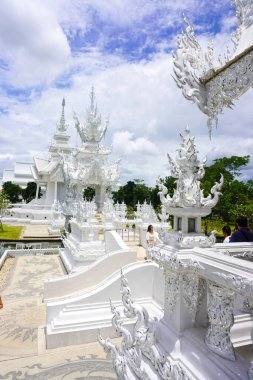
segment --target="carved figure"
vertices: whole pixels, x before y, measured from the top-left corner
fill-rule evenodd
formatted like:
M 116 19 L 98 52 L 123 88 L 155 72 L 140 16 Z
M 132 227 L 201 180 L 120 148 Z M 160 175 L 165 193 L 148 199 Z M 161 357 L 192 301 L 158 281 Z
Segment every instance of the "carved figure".
M 177 151 L 178 153 L 174 161 L 168 153 L 169 162 L 171 166 L 171 175 L 177 179 L 177 186 L 172 197 L 168 195 L 168 191 L 160 179 L 156 182 L 160 190 L 158 193 L 162 203 L 165 207 L 180 207 L 184 208 L 191 207 L 203 207 L 201 208 L 209 207 L 207 208 L 214 207 L 217 203 L 221 194 L 220 190 L 224 181 L 222 174 L 220 181 L 215 183 L 211 190 L 211 194 L 206 197 L 203 196 L 203 192 L 200 188 L 200 181 L 203 177 L 205 172 L 204 167 L 206 160 L 205 158 L 201 163 L 197 156 L 197 150 L 194 141 L 194 136 L 190 135 L 189 127 L 186 127 L 184 133 L 180 135 L 182 141 L 178 150 Z

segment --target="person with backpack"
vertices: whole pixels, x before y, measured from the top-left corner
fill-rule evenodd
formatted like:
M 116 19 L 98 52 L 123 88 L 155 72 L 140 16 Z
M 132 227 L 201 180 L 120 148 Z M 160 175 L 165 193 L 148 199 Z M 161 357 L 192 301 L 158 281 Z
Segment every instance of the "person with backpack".
M 230 238 L 230 243 L 237 242 L 253 242 L 253 233 L 248 227 L 247 218 L 245 217 L 240 217 L 236 219 L 236 229 L 233 233 Z

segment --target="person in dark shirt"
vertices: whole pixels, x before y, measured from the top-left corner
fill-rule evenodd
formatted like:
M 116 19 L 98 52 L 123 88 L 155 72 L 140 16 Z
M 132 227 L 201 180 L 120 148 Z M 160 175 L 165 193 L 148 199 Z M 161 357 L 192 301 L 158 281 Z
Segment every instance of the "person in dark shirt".
M 231 236 L 230 239 L 230 243 L 237 242 L 253 242 L 253 233 L 248 227 L 247 220 L 248 219 L 244 217 L 240 217 L 236 219 L 236 228 L 237 228 Z

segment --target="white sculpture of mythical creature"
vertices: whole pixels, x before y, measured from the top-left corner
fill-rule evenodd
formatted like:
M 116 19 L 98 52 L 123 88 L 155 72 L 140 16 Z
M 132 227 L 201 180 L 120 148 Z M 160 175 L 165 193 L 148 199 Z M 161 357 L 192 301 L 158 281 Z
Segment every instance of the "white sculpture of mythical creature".
M 164 185 L 159 177 L 156 183 L 159 189 L 158 195 L 159 195 L 161 202 L 164 205 L 171 206 L 173 204 L 173 200 L 168 194 L 168 190 L 165 185 Z
M 211 233 L 209 237 L 209 242 L 210 240 L 211 244 L 215 244 L 216 243 L 216 239 L 215 234 L 219 233 L 217 232 L 219 231 L 214 230 L 212 231 L 211 232 Z
M 203 95 L 205 90 L 204 85 L 202 85 L 199 79 L 202 76 L 206 66 L 203 64 L 205 57 L 199 44 L 196 38 L 192 27 L 186 17 L 184 17 L 184 22 L 186 26 L 186 32 L 177 37 L 177 51 L 174 55 L 174 65 L 173 69 L 175 75 L 174 79 L 177 85 L 182 91 L 184 96 L 187 100 L 191 100 L 195 102 L 203 113 L 207 114 L 208 112 Z M 213 49 L 212 45 L 208 45 L 208 50 L 209 54 L 207 54 L 209 67 L 211 70 L 212 55 Z
M 213 187 L 211 189 L 211 194 L 213 194 L 213 196 L 212 198 L 210 194 L 207 198 L 202 198 L 201 203 L 204 207 L 214 207 L 218 202 L 220 195 L 222 195 L 222 193 L 220 191 L 224 183 L 224 178 L 222 174 L 220 180 L 220 181 L 215 183 Z
M 131 290 L 128 286 L 127 280 L 122 273 L 121 280 L 121 285 L 122 302 L 124 306 L 123 314 L 127 318 L 137 318 L 131 333 L 123 324 L 122 318 L 115 306 L 111 302 L 111 310 L 113 314 L 112 323 L 114 330 L 118 336 L 122 337 L 121 344 L 121 350 L 108 339 L 103 339 L 100 334 L 98 337 L 99 342 L 107 353 L 110 353 L 117 378 L 124 380 L 133 379 L 137 379 L 150 380 L 154 378 L 169 379 L 189 379 L 188 374 L 181 364 L 173 362 L 170 357 L 165 354 L 157 343 L 155 334 L 157 325 L 157 318 L 151 319 L 146 309 L 141 305 L 136 304 L 132 299 Z M 152 363 L 154 371 L 150 372 L 147 365 L 148 361 Z

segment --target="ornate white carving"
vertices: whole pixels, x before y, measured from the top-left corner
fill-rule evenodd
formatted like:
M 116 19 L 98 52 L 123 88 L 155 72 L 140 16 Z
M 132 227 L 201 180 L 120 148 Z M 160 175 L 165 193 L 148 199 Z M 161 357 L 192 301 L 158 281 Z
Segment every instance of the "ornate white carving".
M 122 301 L 124 305 L 124 315 L 129 318 L 137 317 L 132 335 L 127 329 L 123 327 L 120 315 L 116 309 L 111 303 L 111 309 L 114 315 L 112 320 L 114 328 L 118 335 L 123 337 L 121 347 L 121 351 L 107 339 L 105 340 L 99 335 L 99 342 L 104 348 L 106 352 L 110 352 L 115 370 L 119 379 L 125 379 L 137 378 L 146 379 L 176 379 L 185 380 L 190 378 L 185 369 L 178 363 L 174 362 L 161 351 L 156 344 L 155 331 L 156 320 L 150 320 L 147 310 L 143 307 L 134 303 L 128 283 L 122 272 L 121 275 L 121 285 Z M 152 373 L 146 360 L 142 360 L 144 355 L 153 365 Z
M 208 315 L 210 324 L 207 331 L 205 342 L 209 348 L 211 350 L 220 356 L 235 361 L 235 356 L 233 346 L 231 342 L 229 333 L 234 321 L 233 316 L 233 305 L 235 292 L 231 290 L 224 287 L 221 287 L 214 283 L 208 281 L 208 293 L 209 297 L 208 304 Z
M 212 187 L 211 192 L 208 197 L 204 197 L 203 192 L 200 188 L 200 179 L 202 179 L 205 173 L 204 166 L 206 159 L 200 162 L 197 156 L 197 150 L 194 141 L 194 136 L 190 136 L 190 131 L 187 126 L 184 133 L 180 134 L 182 141 L 178 150 L 177 156 L 174 161 L 168 153 L 169 162 L 171 166 L 171 176 L 177 178 L 177 187 L 172 197 L 167 194 L 167 190 L 163 183 L 159 180 L 157 184 L 159 188 L 159 193 L 162 204 L 168 208 L 173 207 L 190 208 L 188 207 L 210 208 L 214 207 L 217 203 L 221 194 L 220 191 L 224 181 L 222 174 L 221 177 L 220 182 L 216 182 L 214 186 Z
M 152 250 L 151 256 L 153 260 L 157 262 L 159 266 L 163 268 L 165 277 L 165 295 L 167 300 L 168 312 L 171 316 L 174 313 L 175 307 L 179 296 L 180 284 L 182 284 L 182 293 L 183 299 L 186 305 L 192 316 L 193 320 L 195 320 L 196 313 L 199 302 L 199 298 L 202 297 L 202 293 L 199 288 L 200 288 L 199 279 L 199 270 L 203 269 L 197 261 L 189 260 L 187 262 L 183 262 L 175 255 L 170 256 L 161 254 L 161 250 Z
M 186 305 L 192 316 L 192 320 L 195 321 L 196 314 L 199 303 L 199 298 L 201 294 L 199 288 L 200 287 L 199 280 L 198 271 L 196 270 L 192 270 L 187 273 L 182 275 L 182 281 L 183 299 Z
M 244 313 L 249 313 L 251 314 L 253 309 L 253 305 L 252 302 L 253 300 L 249 300 L 251 299 L 247 297 L 245 297 L 244 301 L 243 299 L 243 304 L 241 310 Z
M 108 120 L 103 126 L 102 123 L 101 115 L 98 114 L 97 107 L 95 103 L 95 97 L 94 88 L 92 87 L 90 98 L 90 107 L 86 111 L 86 120 L 82 126 L 76 114 L 74 112 L 75 126 L 78 132 L 83 143 L 99 143 L 105 134 L 108 126 Z
M 222 252 L 223 254 L 228 255 L 239 258 L 244 259 L 249 261 L 253 261 L 253 251 L 237 252 L 235 252 L 227 250 L 224 252 Z
M 161 213 L 159 214 L 158 215 L 162 223 L 166 222 L 167 221 L 169 217 L 169 213 L 166 210 L 166 206 L 165 208 L 164 204 L 162 204 L 161 209 Z
M 247 50 L 244 44 L 247 29 L 251 27 L 253 22 L 252 11 L 252 4 L 251 0 L 234 0 L 236 8 L 236 14 L 239 22 L 236 32 L 231 35 L 232 50 L 228 48 L 223 58 L 219 57 L 216 64 L 214 57 L 214 48 L 212 42 L 208 46 L 206 52 L 203 51 L 196 38 L 192 27 L 186 18 L 183 19 L 186 25 L 186 30 L 179 35 L 177 39 L 177 50 L 174 56 L 174 78 L 178 86 L 182 91 L 185 98 L 194 102 L 198 105 L 199 109 L 208 116 L 208 125 L 210 136 L 214 122 L 217 126 L 218 116 L 222 112 L 224 107 L 231 107 L 234 100 L 238 98 L 252 86 L 253 80 L 252 46 Z M 248 34 L 251 34 L 250 28 Z M 243 45 L 243 51 L 240 50 Z
M 119 178 L 119 160 L 114 163 L 110 163 L 105 159 L 104 155 L 99 155 L 99 152 L 94 152 L 91 159 L 85 163 L 76 155 L 67 156 L 61 155 L 61 165 L 64 177 L 66 183 L 70 189 L 78 185 L 81 187 L 81 190 L 86 187 L 98 185 L 106 187 L 110 187 L 114 188 L 118 184 Z
M 214 234 L 218 231 L 212 231 L 209 237 L 207 236 L 202 235 L 192 236 L 188 235 L 184 236 L 184 235 L 179 233 L 178 235 L 179 237 L 177 241 L 177 246 L 183 248 L 189 248 L 200 247 L 205 248 L 210 247 L 214 245 L 216 241 L 215 235 Z M 168 245 L 168 243 L 165 239 L 164 243 Z M 169 238 L 169 234 L 165 237 Z
M 206 86 L 207 106 L 209 119 L 208 122 L 209 129 L 211 129 L 213 119 L 217 125 L 218 115 L 222 113 L 224 107 L 232 107 L 234 100 L 239 98 L 243 94 L 253 85 L 253 50 L 246 55 L 237 60 L 220 72 L 206 81 L 205 86 Z
M 125 203 L 123 202 L 120 204 L 117 202 L 114 207 L 115 209 L 115 214 L 117 219 L 121 221 L 124 221 L 126 218 L 127 211 L 127 207 Z
M 63 212 L 62 207 L 59 201 L 57 200 L 55 200 L 51 208 L 52 212 L 52 219 L 49 227 L 48 228 L 50 234 L 60 234 L 60 229 L 64 227 L 65 219 L 63 215 Z
M 179 295 L 179 287 L 180 283 L 178 274 L 165 269 L 164 274 L 165 272 L 165 291 L 167 302 L 168 308 L 168 312 L 171 316 L 174 312 L 175 308 Z
M 65 100 L 63 97 L 62 104 L 62 111 L 60 120 L 59 125 L 57 122 L 57 132 L 63 133 L 61 132 L 66 132 L 68 126 L 65 121 L 65 115 L 64 110 L 65 104 Z
M 253 297 L 253 281 L 251 281 L 247 278 L 237 275 L 229 274 L 231 273 L 227 274 L 220 272 L 213 272 L 212 275 L 214 275 L 219 279 L 219 283 L 222 279 L 222 283 L 228 287 L 243 295 L 249 296 Z
M 78 149 L 70 154 L 59 153 L 60 157 L 60 164 L 64 178 L 66 193 L 65 195 L 64 210 L 65 215 L 73 215 L 73 203 L 83 201 L 83 189 L 90 187 L 96 187 L 96 201 L 99 211 L 103 208 L 104 199 L 106 190 L 110 192 L 113 189 L 117 188 L 119 181 L 119 160 L 111 164 L 108 160 L 109 150 L 105 150 L 99 143 L 106 131 L 108 122 L 102 127 L 101 117 L 98 113 L 95 103 L 95 97 L 93 88 L 90 96 L 91 100 L 90 106 L 87 110 L 85 124 L 81 125 L 76 115 L 74 115 L 76 122 L 76 127 L 83 142 L 83 147 Z
M 158 219 L 155 211 L 151 203 L 149 205 L 145 200 L 143 204 L 137 203 L 137 210 L 135 213 L 135 217 L 142 220 L 142 222 L 147 223 L 151 223 L 151 221 L 156 222 L 158 221 Z
M 112 199 L 109 197 L 108 196 L 104 203 L 103 213 L 105 218 L 105 221 L 111 221 L 115 216 L 115 210 Z

